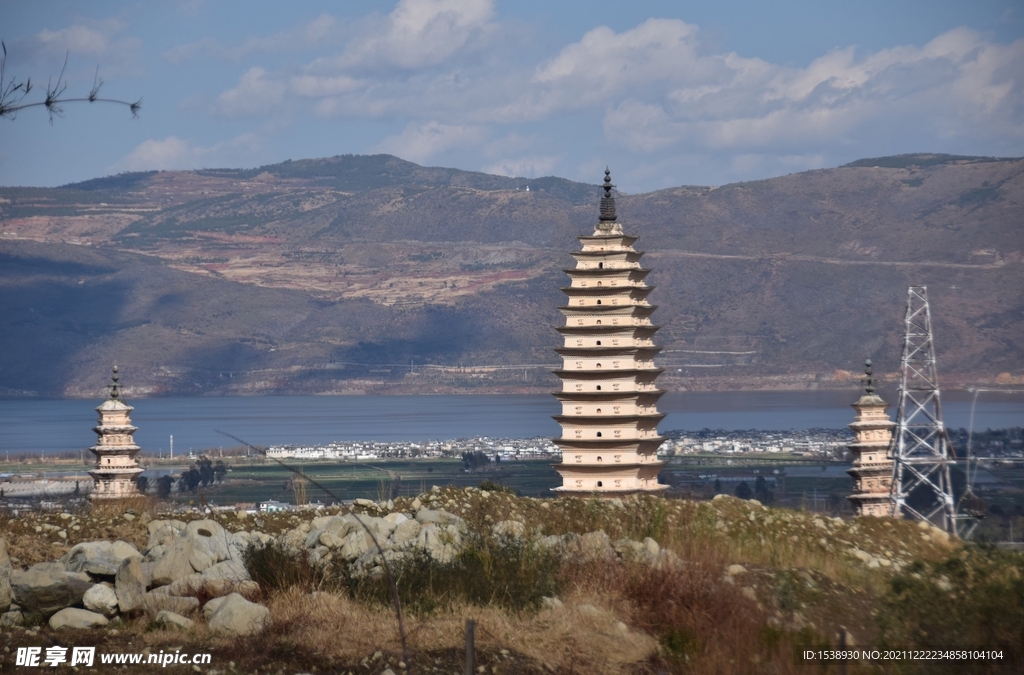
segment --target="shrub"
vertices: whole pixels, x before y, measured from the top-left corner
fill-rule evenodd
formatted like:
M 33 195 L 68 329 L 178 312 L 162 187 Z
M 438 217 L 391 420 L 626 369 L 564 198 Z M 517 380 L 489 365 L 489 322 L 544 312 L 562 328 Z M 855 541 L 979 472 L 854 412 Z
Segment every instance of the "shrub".
M 1024 555 L 987 547 L 967 546 L 938 562 L 915 562 L 903 573 L 891 579 L 879 616 L 880 640 L 884 645 L 922 647 L 976 647 L 984 649 L 1002 648 L 1015 654 L 1018 659 L 1024 658 Z M 991 670 L 992 664 L 960 662 L 945 664 L 930 662 L 928 668 L 916 670 L 909 665 L 907 672 L 999 672 Z
M 243 563 L 252 579 L 258 584 L 262 593 L 266 595 L 273 591 L 280 591 L 295 587 L 307 592 L 325 589 L 333 579 L 329 569 L 312 561 L 307 552 L 294 549 L 275 540 L 264 543 L 250 543 L 243 552 Z
M 492 492 L 514 495 L 517 494 L 515 490 L 511 488 L 489 479 L 485 479 L 478 486 L 481 491 Z
M 558 588 L 558 570 L 560 561 L 557 555 L 517 539 L 487 539 L 480 537 L 465 541 L 462 550 L 449 562 L 438 562 L 421 550 L 403 561 L 390 564 L 402 605 L 415 612 L 429 613 L 459 602 L 466 602 L 482 606 L 493 604 L 515 611 L 539 608 L 542 597 L 556 595 Z M 355 600 L 372 601 L 387 604 L 391 602 L 390 588 L 383 574 L 348 579 L 351 595 Z

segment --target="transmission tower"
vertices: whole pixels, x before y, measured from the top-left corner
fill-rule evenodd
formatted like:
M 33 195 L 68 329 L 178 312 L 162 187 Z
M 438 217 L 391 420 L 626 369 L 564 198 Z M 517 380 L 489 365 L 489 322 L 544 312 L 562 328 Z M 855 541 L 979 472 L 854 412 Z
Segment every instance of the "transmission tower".
M 902 356 L 898 411 L 892 449 L 894 465 L 892 486 L 893 516 L 905 515 L 938 525 L 951 535 L 959 537 L 957 512 L 950 475 L 950 465 L 955 464 L 955 455 L 943 422 L 929 305 L 926 286 L 911 286 L 908 290 L 908 301 L 905 319 L 906 334 Z

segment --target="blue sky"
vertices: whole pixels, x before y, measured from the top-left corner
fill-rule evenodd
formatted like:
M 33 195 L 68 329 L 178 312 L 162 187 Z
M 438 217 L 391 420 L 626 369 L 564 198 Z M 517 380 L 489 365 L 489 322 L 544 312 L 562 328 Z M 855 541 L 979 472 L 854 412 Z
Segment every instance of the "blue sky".
M 160 2 L 0 2 L 0 36 L 8 46 L 7 76 L 43 83 L 57 74 L 68 51 L 67 94 L 86 95 L 98 65 L 105 96 L 144 101 L 139 119 L 111 105 L 73 105 L 51 123 L 42 109 L 25 110 L 14 120 L 0 119 L 0 185 L 52 186 L 129 170 L 251 167 L 290 159 L 385 152 L 422 164 L 529 177 L 552 175 L 596 183 L 607 163 L 624 192 L 641 192 L 685 184 L 716 185 L 839 165 L 859 158 L 913 152 L 1024 156 L 1024 5 L 1018 0 L 868 0 L 852 3 L 794 0 L 720 2 L 431 0 L 284 3 L 187 0 Z

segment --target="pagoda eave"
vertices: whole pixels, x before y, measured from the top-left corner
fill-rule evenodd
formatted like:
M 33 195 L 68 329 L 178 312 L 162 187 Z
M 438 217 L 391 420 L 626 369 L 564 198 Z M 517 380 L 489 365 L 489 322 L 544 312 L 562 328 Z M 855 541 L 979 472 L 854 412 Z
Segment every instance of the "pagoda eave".
M 651 271 L 649 268 L 633 267 L 620 268 L 608 267 L 603 267 L 599 268 L 563 268 L 562 271 L 571 277 L 612 277 L 621 276 L 625 272 L 630 276 L 646 277 Z
M 638 237 L 631 235 L 619 233 L 619 234 L 609 233 L 605 234 L 577 235 L 576 239 L 582 242 L 591 241 L 601 241 L 616 240 L 627 241 L 631 244 L 636 241 Z
M 649 462 L 603 463 L 575 463 L 563 462 L 552 464 L 553 467 L 576 472 L 591 474 L 613 474 L 625 469 L 637 470 L 650 469 L 659 469 L 668 464 L 664 461 L 657 460 Z
M 657 287 L 653 285 L 649 286 L 626 285 L 618 286 L 589 286 L 585 287 L 579 286 L 572 286 L 559 288 L 563 293 L 571 297 L 581 296 L 610 295 L 621 294 L 626 291 L 631 295 L 647 295 Z
M 571 488 L 561 487 L 551 488 L 551 491 L 559 494 L 559 496 L 583 496 L 601 499 L 607 499 L 627 497 L 641 493 L 661 493 L 668 489 L 669 486 L 660 483 L 653 487 L 638 487 L 633 489 L 613 490 L 597 489 L 589 492 Z
M 605 346 L 586 347 L 563 347 L 555 348 L 554 351 L 561 356 L 581 356 L 590 355 L 602 357 L 607 356 L 624 355 L 655 355 L 661 352 L 662 348 L 656 345 L 646 346 Z
M 664 368 L 656 367 L 657 368 L 639 369 L 624 369 L 572 370 L 562 369 L 552 370 L 551 372 L 560 378 L 577 379 L 606 379 L 615 374 L 616 379 L 621 379 L 632 375 L 651 374 L 657 375 L 664 372 Z
M 106 467 L 86 472 L 94 478 L 130 475 L 135 475 L 143 473 L 144 469 L 140 467 L 129 467 L 121 468 L 113 467 L 109 468 Z
M 665 437 L 656 436 L 652 437 L 629 439 L 617 438 L 599 439 L 595 438 L 585 439 L 553 438 L 553 442 L 560 448 L 570 448 L 576 450 L 612 450 L 616 449 L 629 450 L 635 449 L 642 454 L 652 454 L 665 441 Z M 639 449 L 650 445 L 650 451 Z
M 585 414 L 575 415 L 555 415 L 551 418 L 561 424 L 565 423 L 580 422 L 591 424 L 604 423 L 612 425 L 635 422 L 654 420 L 659 421 L 665 417 L 667 413 L 652 413 L 650 414 L 639 413 L 635 414 L 623 415 L 589 415 Z
M 659 306 L 647 304 L 631 304 L 629 305 L 592 305 L 560 306 L 557 309 L 567 316 L 575 316 L 579 314 L 591 314 L 595 313 L 608 314 L 618 314 L 624 316 L 634 316 L 645 317 L 650 315 Z
M 631 325 L 571 326 L 560 326 L 555 328 L 559 333 L 572 335 L 583 334 L 608 334 L 640 332 L 645 332 L 652 334 L 662 327 L 658 325 L 644 324 L 646 325 Z
M 604 250 L 602 251 L 592 250 L 571 251 L 571 255 L 575 257 L 585 257 L 589 258 L 598 257 L 618 256 L 625 257 L 633 257 L 638 258 L 643 256 L 647 252 L 632 250 Z
M 631 392 L 611 391 L 589 392 L 554 392 L 552 395 L 556 397 L 559 401 L 594 401 L 631 400 L 640 396 L 659 398 L 665 393 L 665 390 L 655 389 L 653 390 Z

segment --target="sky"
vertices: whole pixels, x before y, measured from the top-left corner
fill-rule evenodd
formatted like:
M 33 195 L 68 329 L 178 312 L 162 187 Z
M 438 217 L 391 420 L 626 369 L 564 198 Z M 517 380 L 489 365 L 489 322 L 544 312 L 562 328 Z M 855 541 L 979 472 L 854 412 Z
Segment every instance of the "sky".
M 15 119 L 0 119 L 0 186 L 54 186 L 127 171 L 261 166 L 279 161 L 349 154 L 389 153 L 416 163 L 530 178 L 551 175 L 597 184 L 607 164 L 622 192 L 636 193 L 683 185 L 718 185 L 836 166 L 861 158 L 915 152 L 1024 157 L 1024 0 L 738 0 L 734 1 L 420 0 L 285 3 L 255 0 L 192 0 L 93 2 L 0 0 L 0 35 L 8 50 L 3 84 L 31 79 L 35 86 L 23 102 L 42 100 L 47 80 L 56 81 L 66 57 L 66 96 L 87 96 L 98 70 L 104 96 L 143 102 L 137 120 L 123 106 L 71 103 L 53 121 L 41 107 L 22 110 Z

